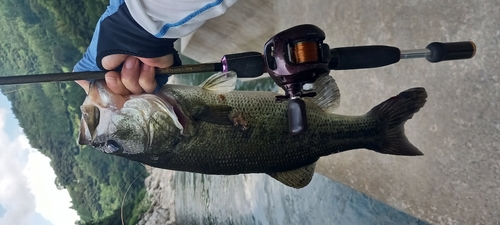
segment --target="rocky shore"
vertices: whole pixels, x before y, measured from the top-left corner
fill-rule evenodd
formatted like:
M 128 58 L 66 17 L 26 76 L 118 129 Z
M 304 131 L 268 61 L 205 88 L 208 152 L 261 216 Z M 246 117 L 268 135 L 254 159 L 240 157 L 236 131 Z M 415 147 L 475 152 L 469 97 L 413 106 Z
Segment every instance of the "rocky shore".
M 145 185 L 147 190 L 148 196 L 150 203 L 150 207 L 138 223 L 140 225 L 176 225 L 175 214 L 175 196 L 174 189 L 173 185 L 174 171 L 153 168 L 145 166 L 150 175 L 145 179 Z

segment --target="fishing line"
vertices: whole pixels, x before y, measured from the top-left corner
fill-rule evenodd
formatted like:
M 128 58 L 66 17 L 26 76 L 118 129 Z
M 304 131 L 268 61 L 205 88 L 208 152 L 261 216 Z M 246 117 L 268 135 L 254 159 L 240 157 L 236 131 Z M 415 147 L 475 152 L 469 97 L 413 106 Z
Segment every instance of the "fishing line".
M 121 217 L 122 225 L 125 225 L 124 220 L 123 212 L 124 202 L 128 192 L 131 187 L 139 177 L 143 175 L 145 173 L 142 173 L 138 175 L 131 183 L 128 187 L 123 197 L 121 207 Z
M 304 42 L 299 42 L 294 45 L 293 48 L 293 53 L 295 63 L 300 64 L 300 63 L 313 62 L 318 61 L 318 45 L 316 42 L 312 41 L 302 41 Z

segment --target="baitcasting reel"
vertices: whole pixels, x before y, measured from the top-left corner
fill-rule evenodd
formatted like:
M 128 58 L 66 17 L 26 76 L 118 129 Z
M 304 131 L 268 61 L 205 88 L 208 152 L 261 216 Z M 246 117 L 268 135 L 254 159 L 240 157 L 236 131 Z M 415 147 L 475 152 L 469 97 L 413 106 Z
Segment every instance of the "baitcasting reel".
M 306 92 L 302 89 L 305 83 L 312 83 L 320 76 L 328 75 L 329 70 L 328 65 L 330 61 L 330 49 L 328 45 L 322 42 L 325 38 L 325 33 L 317 27 L 312 25 L 300 25 L 278 33 L 267 42 L 264 47 L 264 59 L 266 68 L 268 73 L 278 86 L 280 86 L 285 92 L 285 96 L 277 96 L 276 101 L 284 101 L 288 100 L 288 115 L 289 131 L 293 134 L 298 134 L 308 129 L 308 124 L 304 101 L 300 98 L 305 97 L 313 97 L 317 94 L 314 92 Z

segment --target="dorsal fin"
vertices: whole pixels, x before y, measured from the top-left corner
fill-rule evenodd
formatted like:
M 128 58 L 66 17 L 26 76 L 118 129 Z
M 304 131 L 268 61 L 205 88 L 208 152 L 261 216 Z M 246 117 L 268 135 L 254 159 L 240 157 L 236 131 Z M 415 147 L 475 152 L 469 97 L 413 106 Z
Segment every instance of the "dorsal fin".
M 288 186 L 299 189 L 304 187 L 309 184 L 312 179 L 315 170 L 316 162 L 309 165 L 296 169 L 288 171 L 283 172 L 271 173 L 267 174 L 269 175 L 275 179 Z
M 228 71 L 230 72 L 220 72 L 213 75 L 206 80 L 201 84 L 199 86 L 204 89 L 207 90 L 223 93 L 229 92 L 234 90 L 236 85 L 237 77 L 236 73 L 232 71 Z
M 319 77 L 314 83 L 312 89 L 316 92 L 316 96 L 311 98 L 307 98 L 316 104 L 320 107 L 326 112 L 330 113 L 334 111 L 338 107 L 340 103 L 340 92 L 338 87 L 334 79 L 329 75 L 325 75 Z

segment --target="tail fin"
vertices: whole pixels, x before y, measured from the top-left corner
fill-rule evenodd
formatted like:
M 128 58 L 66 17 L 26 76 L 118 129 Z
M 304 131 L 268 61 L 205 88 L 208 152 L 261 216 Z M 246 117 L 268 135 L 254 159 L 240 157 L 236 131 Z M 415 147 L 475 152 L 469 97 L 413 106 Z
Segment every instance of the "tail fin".
M 368 115 L 378 117 L 387 127 L 380 149 L 375 149 L 377 152 L 385 154 L 402 155 L 412 156 L 417 155 L 424 155 L 415 146 L 410 143 L 404 133 L 404 123 L 423 107 L 426 101 L 427 94 L 424 88 L 418 87 L 416 88 L 409 89 L 381 103 L 368 112 Z

